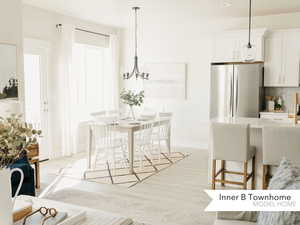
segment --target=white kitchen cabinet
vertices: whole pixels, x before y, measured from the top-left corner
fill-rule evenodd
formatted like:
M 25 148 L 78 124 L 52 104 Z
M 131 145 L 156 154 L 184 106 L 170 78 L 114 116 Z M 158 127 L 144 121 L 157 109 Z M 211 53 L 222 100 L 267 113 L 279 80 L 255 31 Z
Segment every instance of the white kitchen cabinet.
M 281 33 L 275 33 L 265 38 L 265 49 L 264 78 L 264 86 L 268 87 L 269 86 L 279 86 L 281 83 L 282 70 L 283 50 L 283 34 Z
M 265 39 L 265 62 L 264 85 L 266 87 L 299 87 L 299 74 L 300 52 L 300 45 L 299 41 L 300 37 L 300 30 L 288 30 L 282 31 L 274 31 L 269 34 Z
M 225 32 L 221 34 L 216 35 L 214 42 L 214 50 L 212 60 L 212 62 L 239 62 L 244 61 L 244 49 L 248 42 L 248 30 L 239 30 L 237 31 L 231 31 Z M 252 39 L 251 43 L 255 46 L 256 53 L 255 54 L 255 61 L 264 61 L 264 39 L 265 29 L 255 29 L 252 34 Z

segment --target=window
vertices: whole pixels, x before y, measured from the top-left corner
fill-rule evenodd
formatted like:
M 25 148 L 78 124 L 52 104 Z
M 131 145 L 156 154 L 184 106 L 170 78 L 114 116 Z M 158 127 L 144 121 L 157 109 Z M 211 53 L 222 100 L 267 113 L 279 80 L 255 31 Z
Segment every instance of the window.
M 78 119 L 82 121 L 90 118 L 90 113 L 104 110 L 106 107 L 106 100 L 108 91 L 109 73 L 110 75 L 109 69 L 111 65 L 109 54 L 109 48 L 102 47 L 89 45 L 80 43 L 75 43 L 73 47 L 72 68 L 72 75 L 74 76 L 74 80 L 71 83 L 73 90 L 76 90 L 76 97 L 74 100 L 73 104 L 76 104 L 78 109 Z

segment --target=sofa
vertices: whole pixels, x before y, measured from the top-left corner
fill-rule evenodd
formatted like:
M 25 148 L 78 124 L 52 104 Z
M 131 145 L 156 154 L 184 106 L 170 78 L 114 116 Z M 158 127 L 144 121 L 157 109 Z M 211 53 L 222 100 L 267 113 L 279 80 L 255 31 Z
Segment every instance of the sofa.
M 240 221 L 236 220 L 216 220 L 214 224 L 215 225 L 254 225 L 257 223 L 253 222 Z
M 256 223 L 257 218 L 258 214 L 257 212 L 218 212 L 217 214 L 217 218 L 214 224 L 215 225 L 255 225 Z
M 18 160 L 13 164 L 10 167 L 11 169 L 16 168 L 18 168 L 22 170 L 24 174 L 24 180 L 20 190 L 19 195 L 26 195 L 35 196 L 35 189 L 34 174 L 34 170 L 29 163 L 26 154 L 25 156 Z M 13 173 L 11 178 L 12 192 L 12 196 L 16 195 L 15 194 L 20 181 L 20 175 L 18 172 L 14 172 L 16 173 Z

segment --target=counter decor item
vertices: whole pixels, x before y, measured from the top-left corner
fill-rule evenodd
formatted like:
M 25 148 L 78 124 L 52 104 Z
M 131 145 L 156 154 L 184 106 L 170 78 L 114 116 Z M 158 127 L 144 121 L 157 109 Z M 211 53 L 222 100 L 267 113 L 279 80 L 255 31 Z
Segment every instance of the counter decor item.
M 278 97 L 275 102 L 275 111 L 282 111 L 283 109 L 283 104 L 282 106 L 283 102 L 281 97 Z
M 132 92 L 134 91 L 128 90 L 123 90 L 120 95 L 120 98 L 123 104 L 127 105 L 130 107 L 131 117 L 134 121 L 136 119 L 133 107 L 136 106 L 140 106 L 143 104 L 144 100 L 144 91 L 141 91 L 137 93 Z
M 275 104 L 274 97 L 272 96 L 266 96 L 266 110 L 269 112 L 273 112 L 275 109 Z
M 26 154 L 26 148 L 31 144 L 36 143 L 37 139 L 36 139 L 41 133 L 41 131 L 35 130 L 27 124 L 21 121 L 21 116 L 13 115 L 7 118 L 0 118 L 0 186 L 1 190 L 0 195 L 0 217 L 1 225 L 13 225 L 13 209 L 15 198 L 11 198 L 12 194 L 11 185 L 11 177 L 12 173 L 16 172 L 20 172 L 20 183 L 15 194 L 17 196 L 21 188 L 24 177 L 22 170 L 18 168 L 10 169 L 11 165 L 25 154 Z

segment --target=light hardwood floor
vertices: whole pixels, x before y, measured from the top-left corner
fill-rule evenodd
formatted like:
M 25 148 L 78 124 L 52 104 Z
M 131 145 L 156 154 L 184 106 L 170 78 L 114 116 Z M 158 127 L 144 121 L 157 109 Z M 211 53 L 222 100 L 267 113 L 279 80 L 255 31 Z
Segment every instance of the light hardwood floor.
M 139 184 L 129 189 L 117 186 L 108 185 L 77 180 L 64 177 L 59 180 L 54 189 L 49 192 L 45 197 L 51 199 L 102 210 L 119 214 L 132 218 L 137 221 L 153 225 L 209 225 L 213 224 L 215 214 L 203 212 L 209 201 L 209 199 L 204 190 L 209 188 L 207 183 L 208 179 L 208 154 L 207 150 L 188 149 L 183 150 L 192 154 L 189 157 L 169 168 Z M 42 177 L 41 176 L 42 190 L 56 178 L 55 173 L 67 164 L 83 157 L 83 154 L 78 156 L 56 160 L 52 160 L 41 165 Z

